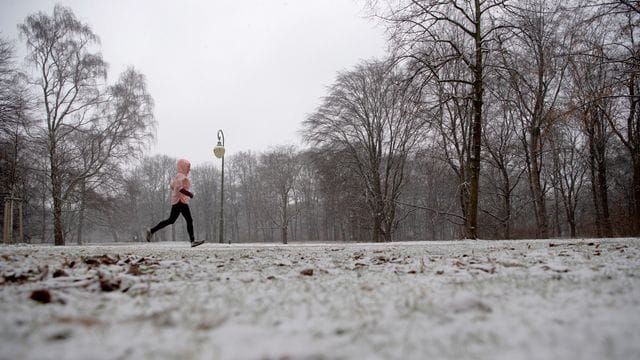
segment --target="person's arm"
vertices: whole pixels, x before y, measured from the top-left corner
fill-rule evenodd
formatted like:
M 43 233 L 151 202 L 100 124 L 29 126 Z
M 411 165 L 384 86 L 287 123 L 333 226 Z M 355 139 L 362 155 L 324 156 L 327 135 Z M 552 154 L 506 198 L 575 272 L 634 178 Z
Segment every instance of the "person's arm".
M 183 188 L 179 190 L 179 192 L 191 198 L 193 198 L 193 193 Z

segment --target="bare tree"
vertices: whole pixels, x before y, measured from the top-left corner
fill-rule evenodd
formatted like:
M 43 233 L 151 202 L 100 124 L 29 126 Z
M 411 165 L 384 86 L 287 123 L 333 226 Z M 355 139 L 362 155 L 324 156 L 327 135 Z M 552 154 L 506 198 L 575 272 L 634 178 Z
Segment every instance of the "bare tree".
M 471 180 L 470 164 L 472 141 L 471 134 L 472 120 L 472 102 L 468 87 L 458 82 L 436 81 L 433 85 L 425 88 L 427 92 L 432 91 L 436 109 L 431 126 L 433 137 L 431 141 L 433 145 L 434 157 L 438 158 L 449 166 L 456 177 L 457 199 L 460 207 L 462 224 L 464 230 L 463 236 L 468 237 L 470 233 L 469 213 L 471 204 L 470 186 Z M 461 64 L 453 62 L 443 65 L 438 69 L 437 78 L 458 78 L 465 69 Z
M 45 127 L 43 131 L 47 140 L 47 145 L 53 203 L 54 231 L 54 241 L 56 245 L 64 245 L 63 208 L 75 191 L 86 189 L 87 181 L 98 175 L 107 163 L 125 159 L 139 152 L 141 144 L 152 135 L 147 130 L 152 124 L 152 101 L 146 90 L 144 77 L 132 69 L 127 70 L 113 87 L 105 89 L 103 82 L 106 77 L 106 65 L 100 53 L 93 49 L 100 42 L 88 25 L 77 20 L 70 9 L 56 5 L 51 16 L 41 12 L 28 16 L 24 23 L 19 26 L 21 36 L 25 38 L 28 46 L 30 60 L 36 68 L 34 79 L 42 94 L 41 100 L 44 110 Z
M 238 225 L 238 238 L 248 242 L 258 238 L 258 214 L 257 201 L 259 196 L 258 185 L 259 178 L 257 173 L 258 163 L 258 156 L 250 151 L 248 152 L 240 152 L 231 156 L 229 163 L 229 172 L 234 174 L 235 182 L 230 183 L 230 188 L 232 187 L 237 194 L 238 212 L 238 221 L 243 220 L 242 226 Z
M 554 135 L 550 137 L 551 149 L 553 156 L 554 169 L 552 183 L 560 195 L 570 232 L 570 236 L 574 239 L 577 235 L 577 211 L 583 186 L 585 182 L 585 177 L 588 167 L 585 159 L 584 138 L 579 130 L 570 123 L 557 127 Z
M 618 0 L 601 3 L 599 11 L 595 16 L 596 19 L 604 18 L 610 25 L 609 37 L 606 43 L 607 52 L 604 61 L 611 61 L 618 65 L 618 73 L 615 82 L 622 85 L 616 99 L 620 110 L 613 113 L 608 119 L 611 129 L 629 153 L 632 171 L 631 198 L 631 208 L 630 215 L 634 235 L 640 235 L 640 44 L 638 40 L 640 25 L 640 6 L 637 1 Z
M 33 125 L 28 113 L 32 105 L 27 92 L 23 74 L 18 69 L 14 61 L 14 47 L 6 40 L 0 37 L 0 159 L 2 167 L 0 173 L 1 185 L 0 189 L 2 193 L 16 193 L 18 183 L 27 170 L 21 160 L 28 146 L 28 140 L 26 132 Z
M 77 242 L 82 243 L 82 232 L 87 190 L 108 196 L 113 193 L 113 188 L 121 185 L 122 181 L 120 164 L 127 164 L 131 160 L 142 156 L 145 146 L 153 137 L 152 129 L 154 125 L 153 112 L 153 101 L 147 90 L 145 77 L 130 66 L 120 77 L 119 81 L 115 85 L 108 87 L 108 97 L 101 107 L 100 111 L 89 127 L 71 137 L 78 138 L 77 145 L 73 147 L 79 156 L 71 162 L 81 164 L 77 171 L 77 177 L 79 200 Z M 112 186 L 108 185 L 113 182 L 117 183 Z
M 486 165 L 485 177 L 487 184 L 487 194 L 483 197 L 488 200 L 480 207 L 483 212 L 496 221 L 502 229 L 502 237 L 509 240 L 512 235 L 512 224 L 517 215 L 517 209 L 522 210 L 523 206 L 517 206 L 517 190 L 526 169 L 523 165 L 522 157 L 519 151 L 517 128 L 517 112 L 509 100 L 508 89 L 495 84 L 491 89 L 490 98 L 495 106 L 488 106 L 487 112 L 492 120 L 486 123 L 483 134 L 484 150 L 483 154 Z M 493 198 L 495 200 L 496 206 L 491 206 Z
M 300 160 L 301 168 L 298 183 L 297 199 L 300 210 L 299 222 L 298 227 L 306 240 L 318 240 L 323 238 L 321 235 L 321 219 L 322 201 L 320 189 L 320 183 L 317 171 L 314 165 L 314 153 L 307 151 L 300 154 Z
M 576 18 L 583 20 L 574 26 L 575 35 L 572 40 L 571 48 L 572 52 L 569 57 L 569 74 L 567 90 L 569 98 L 568 109 L 579 121 L 575 123 L 582 131 L 586 139 L 588 152 L 587 156 L 591 179 L 591 190 L 595 216 L 596 232 L 598 236 L 612 236 L 612 227 L 609 212 L 609 187 L 608 164 L 610 163 L 612 143 L 616 140 L 610 123 L 615 114 L 620 111 L 616 103 L 616 92 L 621 91 L 618 82 L 615 62 L 609 59 L 609 41 L 611 29 L 611 24 L 602 17 L 593 15 L 598 13 L 591 8 Z
M 407 185 L 404 189 L 399 205 L 405 209 L 405 218 L 398 228 L 402 239 L 429 240 L 460 238 L 460 229 L 464 224 L 464 220 L 455 209 L 459 209 L 460 193 L 460 183 L 450 180 L 458 176 L 448 162 L 442 161 L 439 147 L 433 146 L 418 149 L 407 166 Z M 414 224 L 405 224 L 406 219 Z
M 263 153 L 260 159 L 260 163 L 258 169 L 258 173 L 265 191 L 263 195 L 266 201 L 266 214 L 270 220 L 280 231 L 282 244 L 288 244 L 288 239 L 289 226 L 292 219 L 298 215 L 298 208 L 291 209 L 291 202 L 294 196 L 293 192 L 296 187 L 301 167 L 298 153 L 294 146 L 280 146 L 272 150 Z
M 200 238 L 204 235 L 204 239 L 208 239 L 212 240 L 216 238 L 219 222 L 219 202 L 220 171 L 211 164 L 199 165 L 193 168 L 190 175 L 194 197 L 190 202 L 196 238 Z M 233 190 L 229 185 L 229 191 L 225 191 L 229 193 Z M 181 235 L 187 232 L 182 230 Z
M 106 77 L 106 65 L 100 54 L 91 52 L 91 46 L 99 41 L 89 27 L 77 20 L 70 9 L 56 5 L 52 17 L 42 12 L 27 17 L 25 23 L 19 26 L 21 34 L 26 40 L 29 51 L 29 58 L 36 68 L 37 83 L 42 92 L 42 101 L 45 113 L 47 143 L 53 204 L 54 226 L 54 241 L 56 245 L 64 245 L 62 211 L 65 194 L 63 174 L 66 161 L 64 157 L 65 138 L 77 129 L 87 125 L 86 113 L 102 101 L 97 84 Z
M 456 82 L 467 88 L 463 93 L 472 102 L 469 111 L 470 124 L 468 161 L 463 164 L 467 169 L 469 182 L 464 214 L 466 238 L 478 238 L 478 203 L 483 115 L 486 69 L 485 61 L 492 49 L 491 43 L 505 25 L 501 24 L 500 17 L 508 1 L 502 0 L 466 0 L 462 1 L 448 0 L 411 0 L 401 2 L 387 11 L 383 10 L 382 18 L 390 23 L 393 47 L 399 59 L 406 59 L 414 64 L 415 75 L 428 74 L 437 71 L 443 65 L 453 62 L 462 64 L 465 70 L 462 76 L 453 78 L 438 76 L 438 82 Z M 380 8 L 382 2 L 373 2 Z
M 525 157 L 527 171 L 537 227 L 537 237 L 548 238 L 549 232 L 546 198 L 547 189 L 543 175 L 543 168 L 547 135 L 555 120 L 553 115 L 557 108 L 568 59 L 564 51 L 569 42 L 565 31 L 567 27 L 564 9 L 561 3 L 544 0 L 526 0 L 511 8 L 511 17 L 514 28 L 513 35 L 506 43 L 502 58 L 505 80 L 515 95 L 514 102 L 521 118 L 520 137 Z
M 304 121 L 304 135 L 306 140 L 328 152 L 341 151 L 349 156 L 343 162 L 357 173 L 364 187 L 371 218 L 372 241 L 391 241 L 393 231 L 398 222 L 395 217 L 397 200 L 404 182 L 404 166 L 409 155 L 423 139 L 426 121 L 420 105 L 420 89 L 402 80 L 406 77 L 399 72 L 388 62 L 369 62 L 357 66 L 355 70 L 341 74 L 318 110 Z
M 316 189 L 319 199 L 320 232 L 319 238 L 331 241 L 365 241 L 370 240 L 370 225 L 371 221 L 368 209 L 366 191 L 363 187 L 361 178 L 351 167 L 350 162 L 344 161 L 350 157 L 348 149 L 329 151 L 325 149 L 314 149 L 307 152 L 308 166 L 311 170 L 316 182 Z

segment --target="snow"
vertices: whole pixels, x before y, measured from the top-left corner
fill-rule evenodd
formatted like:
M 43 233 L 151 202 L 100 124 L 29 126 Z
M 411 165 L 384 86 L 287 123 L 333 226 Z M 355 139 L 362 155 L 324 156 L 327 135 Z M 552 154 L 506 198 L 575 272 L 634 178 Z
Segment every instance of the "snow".
M 191 249 L 187 243 L 162 243 L 95 246 L 0 245 L 0 359 L 427 359 L 640 359 L 640 238 L 613 239 L 419 242 L 372 244 L 207 244 Z

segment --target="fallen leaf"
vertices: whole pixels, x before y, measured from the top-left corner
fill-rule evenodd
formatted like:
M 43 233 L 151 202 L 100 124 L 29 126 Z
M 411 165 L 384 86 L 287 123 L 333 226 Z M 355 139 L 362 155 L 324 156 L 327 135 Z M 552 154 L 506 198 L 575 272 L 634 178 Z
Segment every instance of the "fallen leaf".
M 127 274 L 129 274 L 137 276 L 142 275 L 142 273 L 139 266 L 134 264 L 131 264 L 128 269 Z
M 30 298 L 31 299 L 37 302 L 44 304 L 50 303 L 51 301 L 51 295 L 49 291 L 45 289 L 38 289 L 40 290 L 35 290 L 31 293 Z
M 372 262 L 373 264 L 378 265 L 380 265 L 389 262 L 389 260 L 387 257 L 383 256 L 379 256 L 375 258 L 374 258 Z
M 121 280 L 119 279 L 115 279 L 107 277 L 107 276 L 100 273 L 99 276 L 100 287 L 102 291 L 106 292 L 110 292 L 119 289 L 121 284 Z
M 19 283 L 26 281 L 28 279 L 27 275 L 23 274 L 19 274 L 11 273 L 13 274 L 9 274 L 3 275 L 4 281 L 4 282 L 8 282 Z
M 67 329 L 64 329 L 48 337 L 47 340 L 52 341 L 59 341 L 64 340 L 69 338 L 72 334 L 71 330 Z
M 63 263 L 63 266 L 70 268 L 72 268 L 74 267 L 76 263 L 75 260 L 73 260 L 69 261 L 66 257 Z
M 88 265 L 113 265 L 117 263 L 119 258 L 120 257 L 115 257 L 115 258 L 109 255 L 105 254 L 104 255 L 96 256 L 92 256 L 84 258 L 83 259 L 84 263 Z
M 300 274 L 306 276 L 312 276 L 314 271 L 312 270 L 314 269 L 305 269 L 301 271 Z
M 53 272 L 52 277 L 54 278 L 63 277 L 67 277 L 68 275 L 64 270 L 60 269 L 57 269 Z

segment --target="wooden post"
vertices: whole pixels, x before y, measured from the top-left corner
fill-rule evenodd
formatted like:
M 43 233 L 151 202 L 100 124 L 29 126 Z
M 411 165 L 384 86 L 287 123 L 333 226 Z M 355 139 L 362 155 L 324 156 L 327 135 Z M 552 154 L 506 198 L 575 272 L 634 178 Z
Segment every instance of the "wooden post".
M 18 242 L 24 243 L 24 231 L 23 222 L 22 203 L 22 199 L 14 197 L 10 192 L 9 196 L 5 197 L 4 209 L 3 228 L 3 244 L 12 244 L 16 242 L 14 235 L 13 229 L 14 223 L 14 201 L 18 201 Z

